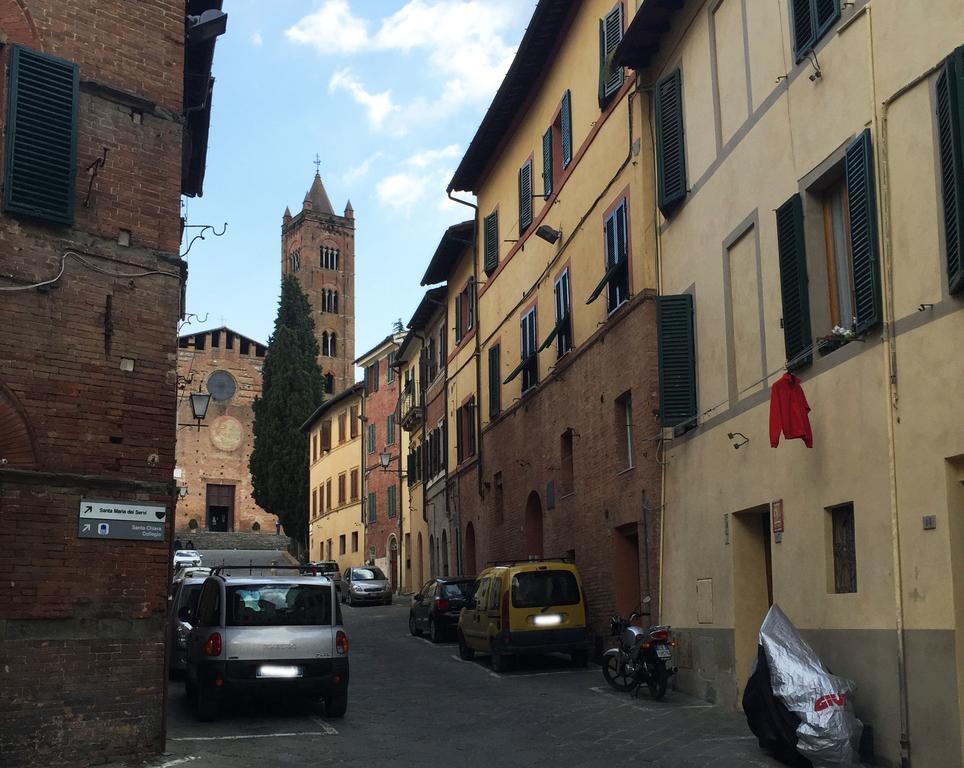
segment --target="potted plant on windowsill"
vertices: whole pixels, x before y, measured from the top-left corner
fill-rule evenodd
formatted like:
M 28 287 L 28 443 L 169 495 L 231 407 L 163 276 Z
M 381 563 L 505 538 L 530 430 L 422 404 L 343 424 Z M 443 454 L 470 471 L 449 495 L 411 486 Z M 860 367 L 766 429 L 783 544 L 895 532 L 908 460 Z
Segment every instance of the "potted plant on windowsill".
M 847 329 L 835 324 L 830 334 L 817 338 L 817 351 L 822 355 L 826 355 L 835 350 L 856 339 L 858 334 L 852 329 Z

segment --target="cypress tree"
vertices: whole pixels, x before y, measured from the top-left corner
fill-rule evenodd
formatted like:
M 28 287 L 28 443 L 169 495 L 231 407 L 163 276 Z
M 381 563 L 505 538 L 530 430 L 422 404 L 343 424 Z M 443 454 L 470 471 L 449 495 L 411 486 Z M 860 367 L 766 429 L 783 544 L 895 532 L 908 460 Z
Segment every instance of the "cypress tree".
M 316 362 L 319 352 L 310 305 L 296 278 L 287 274 L 283 279 L 278 313 L 264 360 L 262 376 L 262 394 L 254 400 L 253 448 L 250 461 L 254 499 L 259 506 L 278 517 L 284 531 L 296 544 L 300 555 L 308 551 L 308 436 L 300 431 L 300 427 L 324 399 L 324 381 Z

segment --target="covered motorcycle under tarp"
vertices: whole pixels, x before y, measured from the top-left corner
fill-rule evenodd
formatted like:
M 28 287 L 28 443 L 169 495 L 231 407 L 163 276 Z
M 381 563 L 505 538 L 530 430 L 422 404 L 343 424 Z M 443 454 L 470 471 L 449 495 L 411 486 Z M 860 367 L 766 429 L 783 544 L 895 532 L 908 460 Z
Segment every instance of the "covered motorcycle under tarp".
M 831 674 L 811 647 L 804 641 L 788 618 L 777 605 L 772 605 L 761 627 L 757 658 L 743 694 L 743 707 L 750 729 L 757 737 L 761 747 L 788 764 L 802 766 L 812 765 L 818 768 L 860 765 L 858 754 L 862 725 L 853 712 L 853 697 L 856 691 L 855 682 Z

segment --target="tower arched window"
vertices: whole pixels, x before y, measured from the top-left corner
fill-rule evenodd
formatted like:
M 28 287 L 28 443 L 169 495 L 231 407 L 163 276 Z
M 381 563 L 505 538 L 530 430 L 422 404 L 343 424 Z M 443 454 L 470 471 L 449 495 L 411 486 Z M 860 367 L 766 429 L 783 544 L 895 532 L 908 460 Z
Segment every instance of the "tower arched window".
M 329 338 L 329 356 L 334 357 L 336 356 L 336 335 L 333 331 Z
M 329 336 L 326 330 L 322 335 L 321 342 L 321 352 L 322 356 L 329 356 Z
M 293 250 L 289 255 L 289 271 L 296 272 L 300 270 L 300 250 Z
M 328 394 L 334 394 L 334 378 L 333 374 L 329 372 L 325 374 L 324 378 L 325 392 Z
M 338 295 L 337 291 L 331 291 L 332 307 L 331 311 L 336 314 L 338 313 Z

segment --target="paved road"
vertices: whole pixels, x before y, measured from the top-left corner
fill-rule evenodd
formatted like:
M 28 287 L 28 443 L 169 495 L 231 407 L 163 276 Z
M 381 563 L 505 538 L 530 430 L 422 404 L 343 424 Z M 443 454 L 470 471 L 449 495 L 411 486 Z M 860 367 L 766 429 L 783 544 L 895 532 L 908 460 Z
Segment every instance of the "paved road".
M 702 766 L 776 766 L 759 752 L 743 717 L 671 691 L 664 702 L 653 702 L 644 693 L 637 699 L 608 689 L 597 666 L 575 671 L 563 657 L 532 660 L 503 675 L 494 674 L 485 658 L 470 663 L 459 660 L 454 642 L 435 645 L 407 634 L 407 604 L 400 602 L 393 606 L 344 608 L 344 619 L 351 643 L 351 677 L 349 711 L 344 719 L 324 719 L 321 707 L 295 701 L 248 703 L 228 706 L 216 723 L 198 723 L 187 705 L 181 683 L 172 683 L 168 719 L 168 754 L 148 764 L 154 767 L 224 768 L 304 766 L 456 766 L 460 768 L 543 766 L 661 766 L 679 768 Z

